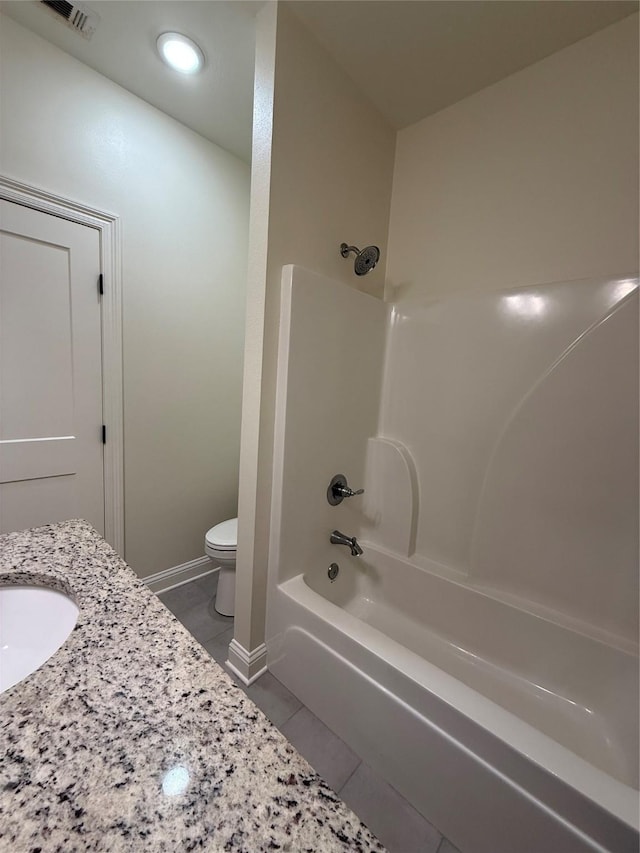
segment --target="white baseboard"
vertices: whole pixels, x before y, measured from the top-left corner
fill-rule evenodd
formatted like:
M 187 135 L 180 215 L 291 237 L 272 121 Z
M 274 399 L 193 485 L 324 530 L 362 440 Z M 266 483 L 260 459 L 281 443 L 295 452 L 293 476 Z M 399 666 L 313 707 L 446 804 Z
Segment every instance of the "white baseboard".
M 208 575 L 219 570 L 206 555 L 196 559 L 143 578 L 144 583 L 155 593 L 162 593 L 191 581 Z
M 235 638 L 230 641 L 228 656 L 226 663 L 227 667 L 238 676 L 243 683 L 248 686 L 255 682 L 257 679 L 267 671 L 267 646 L 263 643 L 251 652 L 248 652 Z

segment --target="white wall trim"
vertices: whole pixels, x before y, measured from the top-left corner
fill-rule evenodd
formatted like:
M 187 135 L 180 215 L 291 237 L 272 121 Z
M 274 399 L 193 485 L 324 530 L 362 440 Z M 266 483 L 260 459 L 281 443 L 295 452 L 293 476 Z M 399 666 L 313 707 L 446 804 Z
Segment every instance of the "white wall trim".
M 154 592 L 159 593 L 165 592 L 189 582 L 219 571 L 219 567 L 215 567 L 207 555 L 145 577 L 140 579 Z
M 228 658 L 226 665 L 231 671 L 235 673 L 246 686 L 250 686 L 254 682 L 267 671 L 267 646 L 263 643 L 251 652 L 248 652 L 235 638 L 231 640 L 229 647 Z
M 103 417 L 107 430 L 107 439 L 104 449 L 105 538 L 120 555 L 124 556 L 125 537 L 124 528 L 124 460 L 122 330 L 122 262 L 120 220 L 115 215 L 87 207 L 75 201 L 0 175 L 0 198 L 97 229 L 100 234 L 101 267 L 105 284 L 101 308 L 103 376 Z

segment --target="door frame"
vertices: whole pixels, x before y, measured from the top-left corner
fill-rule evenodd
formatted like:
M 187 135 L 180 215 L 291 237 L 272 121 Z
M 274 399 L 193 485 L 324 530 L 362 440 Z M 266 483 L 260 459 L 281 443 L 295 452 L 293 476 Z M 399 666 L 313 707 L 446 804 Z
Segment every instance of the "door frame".
M 100 236 L 100 260 L 104 283 L 104 291 L 101 300 L 102 360 L 102 389 L 103 419 L 107 429 L 103 455 L 104 481 L 105 539 L 120 555 L 124 556 L 124 456 L 123 409 L 122 305 L 122 253 L 120 219 L 113 214 L 88 207 L 75 201 L 0 175 L 0 198 L 27 207 L 96 229 Z

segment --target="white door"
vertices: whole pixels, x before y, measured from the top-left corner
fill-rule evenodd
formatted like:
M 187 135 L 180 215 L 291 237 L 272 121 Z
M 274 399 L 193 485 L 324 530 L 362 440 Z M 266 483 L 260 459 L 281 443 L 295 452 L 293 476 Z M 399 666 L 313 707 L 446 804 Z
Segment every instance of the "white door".
M 103 535 L 104 531 L 104 509 L 102 413 L 101 317 L 98 279 L 100 272 L 100 239 L 98 230 L 0 199 L 0 533 L 73 518 L 85 518 Z

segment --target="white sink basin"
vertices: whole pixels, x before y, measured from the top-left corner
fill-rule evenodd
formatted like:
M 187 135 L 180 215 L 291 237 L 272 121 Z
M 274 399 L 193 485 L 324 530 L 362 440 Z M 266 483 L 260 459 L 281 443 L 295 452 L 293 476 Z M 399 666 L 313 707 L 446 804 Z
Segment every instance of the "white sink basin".
M 36 670 L 60 648 L 75 626 L 79 609 L 70 598 L 59 592 L 39 587 L 14 586 L 10 587 L 0 587 L 0 693 L 6 690 Z

